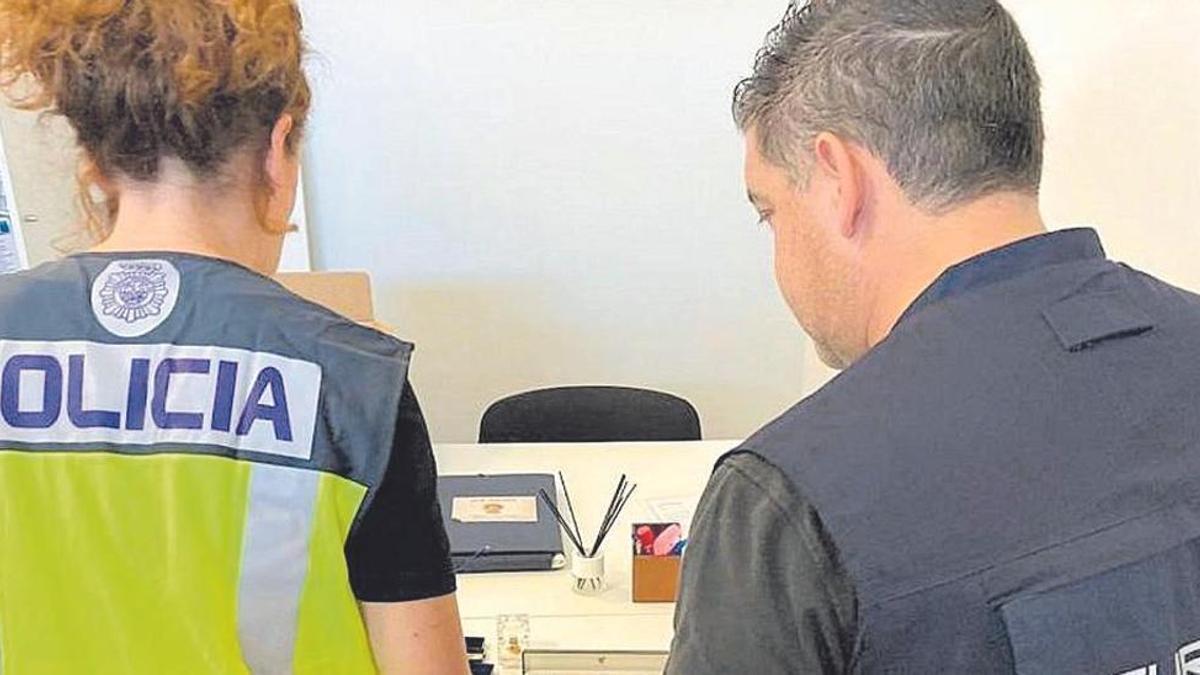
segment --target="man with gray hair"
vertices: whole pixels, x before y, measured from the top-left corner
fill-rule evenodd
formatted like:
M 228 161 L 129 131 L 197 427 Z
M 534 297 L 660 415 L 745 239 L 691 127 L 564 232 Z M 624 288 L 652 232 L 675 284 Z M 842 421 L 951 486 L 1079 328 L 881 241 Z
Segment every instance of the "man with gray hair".
M 774 235 L 777 279 L 785 299 L 827 363 L 845 372 L 720 460 L 697 513 L 684 569 L 669 673 L 1132 673 L 1200 672 L 1200 359 L 1200 298 L 1108 259 L 1091 229 L 1047 233 L 1037 204 L 1044 148 L 1039 75 L 1016 23 L 996 0 L 815 0 L 791 6 L 757 58 L 753 75 L 738 86 L 733 111 L 745 138 L 749 198 Z

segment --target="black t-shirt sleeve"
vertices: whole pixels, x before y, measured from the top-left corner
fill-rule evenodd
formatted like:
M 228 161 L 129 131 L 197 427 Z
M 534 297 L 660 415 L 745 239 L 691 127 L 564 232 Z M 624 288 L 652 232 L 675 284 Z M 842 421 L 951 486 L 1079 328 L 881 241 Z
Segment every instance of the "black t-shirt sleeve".
M 351 586 L 358 600 L 365 602 L 406 602 L 440 597 L 456 592 L 456 583 L 437 493 L 437 472 L 427 426 L 411 384 L 405 383 L 392 452 L 385 476 L 372 502 L 345 546 Z
M 731 457 L 716 471 L 699 506 L 684 560 L 674 643 L 666 675 L 700 675 L 739 672 L 838 675 L 851 672 L 857 631 L 857 601 L 854 587 L 816 513 L 780 471 L 751 455 Z

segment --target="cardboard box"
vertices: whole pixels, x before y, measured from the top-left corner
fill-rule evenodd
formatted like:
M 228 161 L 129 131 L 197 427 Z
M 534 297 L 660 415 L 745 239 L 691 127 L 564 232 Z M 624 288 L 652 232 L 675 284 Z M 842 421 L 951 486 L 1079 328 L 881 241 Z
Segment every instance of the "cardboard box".
M 374 320 L 374 312 L 372 299 L 370 277 L 364 272 L 307 272 L 303 273 L 283 273 L 276 275 L 275 279 L 294 293 L 308 300 L 326 307 L 357 322 L 367 323 Z
M 282 273 L 275 276 L 276 280 L 294 293 L 310 301 L 321 305 L 352 320 L 388 333 L 394 333 L 388 326 L 377 321 L 374 312 L 370 277 L 367 273 L 356 271 L 322 272 Z
M 681 571 L 682 558 L 678 556 L 658 557 L 636 555 L 633 559 L 632 580 L 632 600 L 636 603 L 668 603 L 675 602 L 677 598 Z

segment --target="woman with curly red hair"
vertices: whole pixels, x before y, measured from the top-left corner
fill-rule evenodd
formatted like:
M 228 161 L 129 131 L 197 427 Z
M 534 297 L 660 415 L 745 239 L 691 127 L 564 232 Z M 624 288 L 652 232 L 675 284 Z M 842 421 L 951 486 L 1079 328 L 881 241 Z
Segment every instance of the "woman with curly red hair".
M 407 377 L 412 346 L 299 299 L 269 279 L 278 262 L 298 184 L 298 146 L 310 107 L 299 12 L 292 0 L 0 0 L 0 83 L 19 107 L 65 116 L 82 149 L 81 198 L 93 249 L 0 281 L 0 671 L 7 675 L 51 673 L 265 673 L 466 672 L 466 661 L 428 431 Z

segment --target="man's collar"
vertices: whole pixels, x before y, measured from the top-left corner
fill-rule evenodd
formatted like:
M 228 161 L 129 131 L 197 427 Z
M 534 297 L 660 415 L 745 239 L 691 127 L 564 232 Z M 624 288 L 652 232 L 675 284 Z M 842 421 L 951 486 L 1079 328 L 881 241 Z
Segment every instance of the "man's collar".
M 899 323 L 931 304 L 992 284 L 1014 278 L 1030 271 L 1062 263 L 1106 257 L 1098 235 L 1092 228 L 1076 228 L 1035 236 L 975 256 L 948 269 L 912 303 L 902 316 Z

